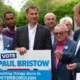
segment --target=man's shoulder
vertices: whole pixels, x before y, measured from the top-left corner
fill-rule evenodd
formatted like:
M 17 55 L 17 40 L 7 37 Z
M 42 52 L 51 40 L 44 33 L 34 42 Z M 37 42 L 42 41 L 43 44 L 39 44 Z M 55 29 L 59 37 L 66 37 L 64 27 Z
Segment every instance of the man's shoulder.
M 24 26 L 18 27 L 17 30 L 23 30 L 29 26 L 26 25 Z
M 77 45 L 77 42 L 73 40 L 69 39 L 68 38 L 68 43 L 69 41 L 71 45 L 72 44 Z
M 2 31 L 2 33 L 7 33 L 8 32 L 6 28 L 5 27 Z
M 75 31 L 73 32 L 75 33 L 80 33 L 80 29 L 79 29 Z
M 4 35 L 2 35 L 4 39 L 13 40 L 12 38 Z
M 44 30 L 49 30 L 49 28 L 48 27 L 44 25 L 38 24 L 39 27 Z

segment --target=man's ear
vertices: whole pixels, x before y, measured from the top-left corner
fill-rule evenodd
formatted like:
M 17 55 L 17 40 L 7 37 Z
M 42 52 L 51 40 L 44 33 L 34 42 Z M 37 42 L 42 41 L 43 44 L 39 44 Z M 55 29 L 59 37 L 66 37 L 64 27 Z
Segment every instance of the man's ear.
M 27 12 L 25 15 L 27 19 Z
M 46 22 L 44 18 L 44 23 L 46 26 Z

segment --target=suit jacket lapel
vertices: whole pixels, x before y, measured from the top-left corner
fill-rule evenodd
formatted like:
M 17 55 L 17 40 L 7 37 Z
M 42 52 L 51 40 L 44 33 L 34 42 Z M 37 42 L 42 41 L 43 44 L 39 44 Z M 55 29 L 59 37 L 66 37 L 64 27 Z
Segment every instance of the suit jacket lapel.
M 38 37 L 39 37 L 41 32 L 41 29 L 38 23 L 37 27 L 35 36 L 34 43 L 34 48 L 33 48 L 34 50 L 37 43 Z
M 68 38 L 66 45 L 64 47 L 63 51 L 67 51 L 70 45 L 70 42 Z
M 73 56 L 76 57 L 80 52 L 80 45 L 75 55 Z
M 52 51 L 53 49 L 51 57 L 52 59 L 52 64 L 53 62 L 55 69 L 56 67 L 56 57 L 54 51 L 55 53 L 56 47 L 56 40 L 53 46 L 52 47 Z
M 23 39 L 24 37 L 23 41 L 24 45 L 28 48 L 26 49 L 29 49 L 29 35 L 28 30 L 28 26 L 26 26 L 24 31 L 24 35 Z

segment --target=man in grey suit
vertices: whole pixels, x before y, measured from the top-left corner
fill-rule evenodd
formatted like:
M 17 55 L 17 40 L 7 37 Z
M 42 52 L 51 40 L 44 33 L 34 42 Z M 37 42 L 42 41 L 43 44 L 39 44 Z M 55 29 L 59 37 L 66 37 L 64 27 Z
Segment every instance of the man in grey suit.
M 47 49 L 51 49 L 51 42 L 50 31 L 48 27 L 45 27 L 41 25 L 38 23 L 39 11 L 38 7 L 37 7 L 33 5 L 29 6 L 26 10 L 26 16 L 29 22 L 28 25 L 27 25 L 23 27 L 18 28 L 16 32 L 16 50 L 17 50 L 21 53 L 19 54 L 23 54 L 28 50 L 40 50 Z
M 13 39 L 6 36 L 2 34 L 2 28 L 3 30 L 2 25 L 3 27 L 2 22 L 3 24 L 1 17 L 0 19 L 0 51 L 5 50 L 10 50 L 14 49 L 13 43 Z
M 53 79 L 51 80 L 70 80 L 70 72 L 71 71 L 67 70 L 66 65 L 70 63 L 71 62 L 71 58 L 75 50 L 76 46 L 76 42 L 69 39 L 68 38 L 68 29 L 66 25 L 64 24 L 59 24 L 55 26 L 54 31 L 54 35 L 56 39 L 56 41 L 53 46 L 52 54 L 51 58 L 52 56 L 52 77 Z

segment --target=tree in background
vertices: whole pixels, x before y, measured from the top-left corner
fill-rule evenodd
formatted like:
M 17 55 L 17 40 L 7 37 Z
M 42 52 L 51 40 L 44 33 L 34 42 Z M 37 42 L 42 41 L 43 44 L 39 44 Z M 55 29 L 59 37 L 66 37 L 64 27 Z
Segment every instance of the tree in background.
M 6 10 L 10 10 L 13 11 L 16 15 L 16 20 L 17 18 L 16 22 L 17 20 L 16 25 L 19 27 L 26 25 L 28 22 L 27 18 L 26 20 L 25 12 L 26 14 L 25 10 L 26 12 L 26 7 L 30 5 L 34 5 L 38 6 L 40 10 L 39 23 L 43 24 L 44 15 L 49 12 L 51 12 L 55 14 L 57 18 L 57 24 L 59 21 L 59 19 L 67 15 L 73 18 L 73 8 L 76 3 L 80 2 L 80 0 L 27 0 L 29 1 L 25 0 L 22 1 L 26 1 L 26 2 L 24 6 L 22 7 L 21 12 L 17 12 L 10 6 L 8 6 L 3 3 L 4 1 L 5 0 L 0 0 L 0 8 L 1 6 L 0 11 L 0 16 L 3 20 L 3 16 L 4 12 L 8 11 Z
M 4 4 L 4 0 L 0 0 L 0 16 L 2 19 L 3 21 L 4 19 L 4 14 L 6 11 L 10 11 L 10 10 L 16 14 L 17 16 L 17 13 L 14 8 L 13 8 L 10 6 L 8 6 Z M 5 23 L 4 26 L 5 28 Z
M 26 11 L 25 13 L 26 9 L 26 7 L 30 5 L 34 5 L 38 6 L 40 10 L 39 23 L 43 24 L 44 15 L 48 12 L 50 12 L 54 13 L 57 17 L 57 24 L 59 21 L 59 19 L 67 15 L 73 18 L 73 6 L 80 1 L 78 0 L 73 1 L 75 0 L 69 0 L 69 2 L 67 2 L 68 0 L 66 2 L 63 0 L 28 0 L 24 6 L 22 8 L 20 13 L 19 14 L 18 20 L 17 23 L 18 26 L 22 26 L 27 24 L 28 22 L 26 19 L 25 15 Z

